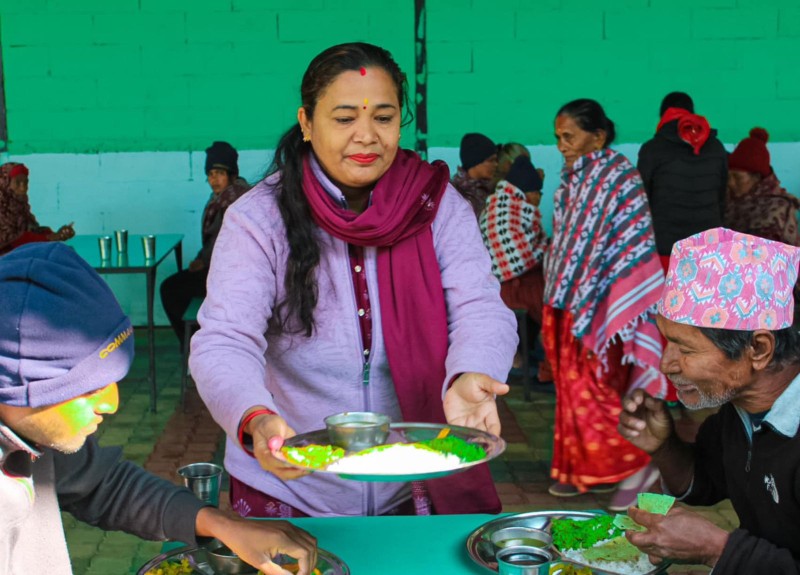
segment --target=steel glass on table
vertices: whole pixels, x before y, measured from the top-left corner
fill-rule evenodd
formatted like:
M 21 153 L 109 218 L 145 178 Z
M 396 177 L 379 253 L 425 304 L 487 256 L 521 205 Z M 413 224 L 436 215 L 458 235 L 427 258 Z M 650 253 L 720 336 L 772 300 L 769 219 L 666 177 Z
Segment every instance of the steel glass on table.
M 156 234 L 156 247 L 155 256 L 151 259 L 145 259 L 142 247 L 142 235 L 129 235 L 127 252 L 119 252 L 114 248 L 109 259 L 101 259 L 98 240 L 103 235 L 77 235 L 65 243 L 70 246 L 100 274 L 144 274 L 146 278 L 147 326 L 149 361 L 148 381 L 151 389 L 151 409 L 154 413 L 157 409 L 156 400 L 157 393 L 155 365 L 154 313 L 155 280 L 157 268 L 169 254 L 174 251 L 178 269 L 182 270 L 182 234 Z

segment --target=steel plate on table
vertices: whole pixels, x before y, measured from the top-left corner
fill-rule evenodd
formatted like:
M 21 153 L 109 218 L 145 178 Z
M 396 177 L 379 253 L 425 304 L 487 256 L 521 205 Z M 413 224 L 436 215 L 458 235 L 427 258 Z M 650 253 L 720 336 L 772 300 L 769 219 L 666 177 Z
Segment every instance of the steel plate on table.
M 208 562 L 205 549 L 201 547 L 183 547 L 158 555 L 146 563 L 138 570 L 137 575 L 145 575 L 149 570 L 157 568 L 163 561 L 178 562 L 186 558 L 193 569 L 192 575 L 217 575 Z M 347 565 L 337 556 L 322 549 L 318 549 L 318 557 L 316 568 L 324 575 L 350 575 L 350 571 Z M 282 556 L 275 560 L 280 564 L 296 563 L 292 559 L 287 557 L 284 561 L 280 560 Z
M 449 469 L 430 472 L 416 473 L 411 470 L 403 473 L 396 473 L 378 468 L 368 473 L 353 474 L 336 472 L 301 465 L 289 462 L 294 467 L 318 473 L 334 474 L 346 479 L 375 482 L 400 482 L 430 479 L 445 476 L 462 471 L 495 458 L 505 450 L 506 444 L 504 440 L 492 434 L 477 429 L 443 424 L 413 423 L 392 423 L 390 427 L 390 432 L 384 444 L 407 444 L 434 439 L 447 427 L 449 434 L 482 447 L 486 453 L 485 457 L 477 461 L 461 462 Z M 329 446 L 330 442 L 327 430 L 322 429 L 295 436 L 286 440 L 284 445 L 292 447 L 304 447 L 308 445 L 316 445 Z
M 466 544 L 468 552 L 473 561 L 479 565 L 493 572 L 498 571 L 494 548 L 491 542 L 491 535 L 497 530 L 508 527 L 526 527 L 549 531 L 552 520 L 557 518 L 562 519 L 585 520 L 603 514 L 600 512 L 564 510 L 560 511 L 552 511 L 530 512 L 506 516 L 495 519 L 480 526 L 469 535 Z M 665 561 L 651 570 L 639 575 L 654 575 L 665 573 L 671 562 Z M 592 568 L 592 572 L 596 575 L 619 575 L 613 572 Z M 582 564 L 561 558 L 557 549 L 553 549 L 561 562 L 586 567 Z

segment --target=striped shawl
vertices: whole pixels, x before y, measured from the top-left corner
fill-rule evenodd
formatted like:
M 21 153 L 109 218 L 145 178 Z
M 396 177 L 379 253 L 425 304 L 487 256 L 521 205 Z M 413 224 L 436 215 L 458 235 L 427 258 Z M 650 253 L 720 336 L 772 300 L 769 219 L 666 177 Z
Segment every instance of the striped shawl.
M 634 364 L 630 388 L 642 387 L 660 397 L 666 390 L 666 381 L 658 369 L 662 350 L 661 338 L 655 323 L 656 304 L 661 296 L 664 280 L 663 270 L 657 255 L 650 211 L 639 174 L 623 155 L 609 148 L 583 156 L 562 171 L 562 182 L 554 197 L 552 245 L 545 266 L 545 305 L 571 312 L 574 318 L 572 331 L 585 347 L 599 356 L 604 366 L 608 346 L 616 340 L 622 342 L 624 353 L 623 362 Z

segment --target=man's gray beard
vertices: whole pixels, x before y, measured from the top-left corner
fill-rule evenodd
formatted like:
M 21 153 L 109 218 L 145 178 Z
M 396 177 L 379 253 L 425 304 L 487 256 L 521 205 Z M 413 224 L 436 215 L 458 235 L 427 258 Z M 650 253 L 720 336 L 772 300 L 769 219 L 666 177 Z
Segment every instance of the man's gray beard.
M 720 395 L 708 395 L 698 388 L 696 386 L 694 392 L 699 398 L 699 402 L 688 405 L 681 397 L 682 392 L 678 390 L 678 398 L 685 407 L 690 410 L 698 410 L 714 408 L 718 408 L 732 400 L 735 396 L 735 391 L 732 389 L 727 389 Z

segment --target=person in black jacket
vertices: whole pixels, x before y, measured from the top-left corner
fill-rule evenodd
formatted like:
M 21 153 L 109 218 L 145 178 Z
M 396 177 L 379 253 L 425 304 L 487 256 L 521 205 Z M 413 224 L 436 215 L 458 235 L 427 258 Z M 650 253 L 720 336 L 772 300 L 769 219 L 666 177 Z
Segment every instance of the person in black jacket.
M 663 402 L 638 389 L 623 400 L 619 431 L 625 438 L 651 455 L 662 476 L 662 487 L 688 505 L 708 506 L 729 498 L 741 524 L 730 533 L 683 506 L 675 506 L 665 517 L 630 507 L 628 515 L 648 530 L 641 533 L 627 532 L 628 539 L 656 563 L 666 558 L 711 566 L 715 575 L 776 573 L 800 575 L 800 379 L 800 324 L 794 320 L 792 289 L 797 278 L 800 248 L 720 228 L 701 233 L 675 244 L 657 322 L 667 342 L 660 368 L 676 385 L 680 401 L 689 409 L 720 408 L 703 423 L 693 444 L 682 441 L 676 433 L 672 417 Z
M 134 356 L 133 329 L 111 291 L 99 275 L 69 247 L 55 242 L 23 245 L 0 259 L 0 405 L 0 575 L 35 573 L 66 575 L 72 573 L 60 516 L 63 509 L 83 521 L 106 530 L 121 530 L 154 540 L 176 539 L 195 546 L 204 537 L 216 537 L 250 564 L 272 575 L 287 573 L 270 559 L 279 552 L 297 557 L 302 575 L 309 575 L 316 561 L 316 542 L 310 534 L 284 521 L 252 522 L 202 503 L 187 489 L 168 482 L 123 459 L 119 447 L 100 447 L 92 435 L 105 416 L 115 412 L 120 402 L 116 382 L 126 375 Z
M 716 138 L 716 131 L 710 128 L 705 118 L 694 114 L 693 102 L 686 93 L 674 92 L 667 95 L 661 103 L 660 119 L 655 136 L 643 144 L 639 152 L 637 167 L 642 177 L 652 213 L 657 249 L 665 268 L 673 243 L 696 233 L 722 225 L 728 173 L 727 155 L 722 143 Z

